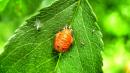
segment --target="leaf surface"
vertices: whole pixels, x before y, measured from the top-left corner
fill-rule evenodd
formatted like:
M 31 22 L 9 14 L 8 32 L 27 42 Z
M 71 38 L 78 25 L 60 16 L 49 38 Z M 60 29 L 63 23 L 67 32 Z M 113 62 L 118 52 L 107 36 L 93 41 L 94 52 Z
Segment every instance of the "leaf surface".
M 101 70 L 102 64 L 102 59 L 101 54 L 100 54 L 103 47 L 102 39 L 101 38 L 102 36 L 99 28 L 96 22 L 96 19 L 91 8 L 90 7 L 89 3 L 85 0 L 59 0 L 50 6 L 42 9 L 38 15 L 34 16 L 26 21 L 26 23 L 24 24 L 18 29 L 5 46 L 4 51 L 0 56 L 0 72 L 5 73 L 102 73 L 102 68 Z M 64 53 L 57 53 L 54 49 L 53 45 L 55 36 L 56 33 L 63 29 L 66 25 L 71 26 L 73 30 L 73 35 L 74 41 L 72 45 L 68 51 Z

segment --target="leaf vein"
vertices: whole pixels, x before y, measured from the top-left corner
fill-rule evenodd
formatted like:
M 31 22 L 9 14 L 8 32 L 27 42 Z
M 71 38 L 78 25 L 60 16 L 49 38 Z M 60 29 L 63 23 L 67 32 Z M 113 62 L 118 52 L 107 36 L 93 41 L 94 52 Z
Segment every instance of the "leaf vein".
M 22 60 L 23 58 L 27 56 L 40 46 L 42 44 L 50 40 L 51 39 L 53 38 L 51 37 L 45 41 L 41 43 L 35 48 L 24 56 L 18 60 L 17 59 L 16 63 L 12 64 L 12 66 L 10 67 L 12 67 Z M 7 72 L 8 72 L 8 71 L 7 70 Z

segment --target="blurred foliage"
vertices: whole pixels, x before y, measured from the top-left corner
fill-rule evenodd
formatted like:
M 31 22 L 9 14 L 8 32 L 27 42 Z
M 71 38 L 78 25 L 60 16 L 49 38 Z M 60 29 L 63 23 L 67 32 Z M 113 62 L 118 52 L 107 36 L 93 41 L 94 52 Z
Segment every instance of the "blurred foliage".
M 104 36 L 103 38 L 105 46 L 104 45 L 103 60 L 103 67 L 104 73 L 130 73 L 130 27 L 130 20 L 129 22 L 130 16 L 130 1 L 128 0 L 96 0 L 89 0 L 89 1 L 93 8 L 95 13 L 96 13 L 98 20 L 98 22 L 100 26 Z
M 98 19 L 98 23 L 99 23 L 104 36 L 103 39 L 105 44 L 104 48 L 103 57 L 103 62 L 104 66 L 103 67 L 104 73 L 130 73 L 130 27 L 130 12 L 130 0 L 93 0 L 89 0 L 90 4 L 91 4 L 93 9 L 96 14 Z M 17 0 L 0 0 L 0 48 L 2 48 L 4 44 L 10 36 L 11 36 L 18 26 L 20 26 L 25 19 L 33 14 L 38 10 L 41 8 L 51 5 L 55 0 Z M 0 49 L 0 53 L 1 51 L 3 49 Z

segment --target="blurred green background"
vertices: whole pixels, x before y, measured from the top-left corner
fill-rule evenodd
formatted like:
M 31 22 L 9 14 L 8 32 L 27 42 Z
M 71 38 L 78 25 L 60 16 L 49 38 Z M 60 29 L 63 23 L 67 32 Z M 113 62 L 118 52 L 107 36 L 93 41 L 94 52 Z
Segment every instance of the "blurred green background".
M 103 69 L 104 73 L 130 73 L 130 12 L 130 0 L 89 0 L 90 3 L 97 17 L 98 23 L 101 28 L 101 30 L 103 34 L 104 47 L 104 51 L 102 52 L 103 58 Z M 9 38 L 22 23 L 28 18 L 32 16 L 37 13 L 38 10 L 44 7 L 46 7 L 52 4 L 52 3 L 57 0 L 0 0 L 0 53 L 3 52 L 3 48 L 4 44 L 6 44 Z

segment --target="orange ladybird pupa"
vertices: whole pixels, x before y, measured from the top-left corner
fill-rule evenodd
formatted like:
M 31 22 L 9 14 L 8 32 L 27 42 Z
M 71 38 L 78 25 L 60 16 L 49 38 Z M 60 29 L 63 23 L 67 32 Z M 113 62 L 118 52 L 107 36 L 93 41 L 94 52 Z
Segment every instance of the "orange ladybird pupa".
M 61 52 L 66 52 L 69 48 L 71 45 L 73 41 L 72 32 L 72 28 L 71 30 L 69 26 L 68 28 L 67 26 L 63 28 L 63 30 L 57 33 L 54 41 L 54 47 L 56 51 Z

